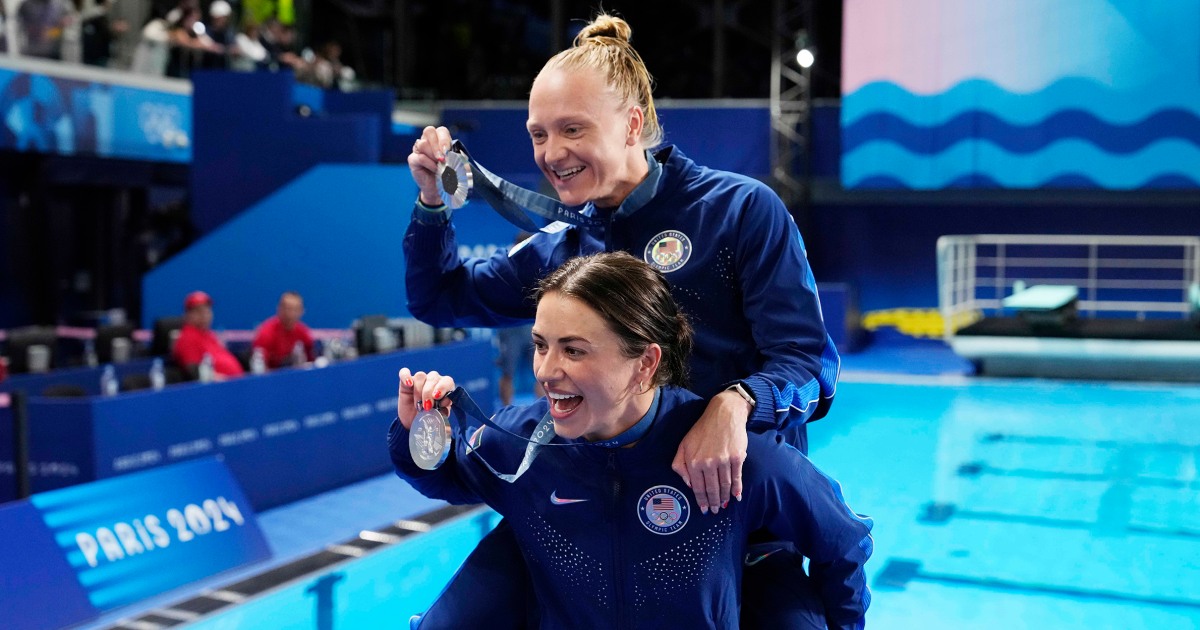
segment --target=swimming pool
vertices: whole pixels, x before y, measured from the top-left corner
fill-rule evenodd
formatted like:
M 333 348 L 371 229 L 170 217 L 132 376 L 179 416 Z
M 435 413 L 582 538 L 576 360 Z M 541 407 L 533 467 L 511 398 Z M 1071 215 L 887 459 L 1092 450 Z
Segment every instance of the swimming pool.
M 500 519 L 493 511 L 482 509 L 446 523 L 407 542 L 388 547 L 359 559 L 335 566 L 319 575 L 285 585 L 261 597 L 206 618 L 188 627 L 210 630 L 258 628 L 317 628 L 323 630 L 335 628 L 407 628 L 410 616 L 426 609 L 482 536 Z
M 831 417 L 810 425 L 811 458 L 841 481 L 850 506 L 875 518 L 875 554 L 868 565 L 874 598 L 867 620 L 871 628 L 1200 628 L 1200 387 L 1189 386 L 856 375 L 843 378 Z M 485 530 L 494 525 L 496 515 L 485 510 L 287 586 L 192 625 L 199 628 L 403 628 L 409 616 L 425 608 Z

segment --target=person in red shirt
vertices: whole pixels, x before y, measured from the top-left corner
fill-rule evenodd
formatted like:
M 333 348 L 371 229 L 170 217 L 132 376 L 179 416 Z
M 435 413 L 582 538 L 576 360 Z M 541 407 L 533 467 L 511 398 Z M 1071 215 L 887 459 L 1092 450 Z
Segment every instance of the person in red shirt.
M 267 367 L 273 369 L 294 364 L 294 350 L 297 343 L 302 344 L 306 361 L 312 362 L 315 358 L 313 337 L 310 330 L 300 319 L 304 313 L 303 298 L 297 292 L 287 291 L 282 294 L 277 306 L 277 314 L 264 321 L 257 330 L 253 342 L 253 347 L 262 349 Z
M 191 374 L 196 374 L 205 354 L 212 355 L 215 379 L 220 380 L 242 376 L 245 372 L 238 360 L 223 344 L 210 329 L 213 317 L 211 296 L 202 291 L 194 291 L 186 296 L 184 303 L 184 323 L 172 350 L 172 356 L 179 367 Z

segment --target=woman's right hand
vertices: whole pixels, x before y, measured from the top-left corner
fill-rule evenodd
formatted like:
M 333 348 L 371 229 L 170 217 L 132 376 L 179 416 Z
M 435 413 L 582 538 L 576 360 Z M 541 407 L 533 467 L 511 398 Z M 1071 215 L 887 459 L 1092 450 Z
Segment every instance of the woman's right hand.
M 429 410 L 436 406 L 448 411 L 452 403 L 442 398 L 456 388 L 454 379 L 447 375 L 440 375 L 437 371 L 411 373 L 407 366 L 399 371 L 399 385 L 397 415 L 405 429 L 409 429 L 419 410 Z
M 407 161 L 414 180 L 420 190 L 420 201 L 427 206 L 432 207 L 441 206 L 443 202 L 438 192 L 437 179 L 438 165 L 445 161 L 445 154 L 453 142 L 448 128 L 427 126 L 415 142 Z

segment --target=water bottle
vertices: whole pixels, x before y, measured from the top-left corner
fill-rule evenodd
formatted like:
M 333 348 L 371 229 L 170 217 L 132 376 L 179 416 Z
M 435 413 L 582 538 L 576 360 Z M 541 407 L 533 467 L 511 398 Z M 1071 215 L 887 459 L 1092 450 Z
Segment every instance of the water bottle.
M 255 347 L 253 350 L 250 361 L 250 370 L 252 374 L 262 374 L 266 372 L 267 368 L 263 349 L 260 347 Z
M 301 341 L 297 341 L 294 345 L 292 351 L 292 366 L 303 366 L 307 361 L 307 354 L 303 344 Z
M 326 345 L 326 349 L 330 356 L 331 361 L 336 360 L 340 360 L 346 358 L 346 352 L 347 344 L 342 339 L 334 337 Z
M 213 381 L 215 377 L 215 372 L 213 360 L 211 354 L 205 353 L 198 367 L 198 380 L 202 383 L 209 383 Z
M 98 364 L 98 357 L 95 348 L 95 343 L 93 339 L 86 339 L 84 342 L 84 362 L 87 367 L 96 367 Z
M 164 365 L 162 359 L 156 357 L 152 362 L 149 373 L 150 384 L 153 390 L 157 391 L 163 389 L 166 383 L 165 378 Z
M 101 394 L 104 396 L 114 396 L 118 394 L 119 390 L 119 384 L 112 364 L 106 366 L 102 369 L 100 384 Z

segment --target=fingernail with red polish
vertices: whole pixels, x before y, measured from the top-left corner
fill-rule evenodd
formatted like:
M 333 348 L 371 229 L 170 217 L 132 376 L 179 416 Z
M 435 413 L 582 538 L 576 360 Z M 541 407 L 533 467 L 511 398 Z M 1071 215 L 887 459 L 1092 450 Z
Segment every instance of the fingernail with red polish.
M 432 401 L 430 400 L 425 400 L 424 403 L 424 409 L 427 411 L 432 409 Z
M 742 501 L 742 494 L 739 493 L 739 494 L 734 495 L 737 501 Z
M 441 392 L 440 390 L 436 390 L 434 393 L 434 399 L 440 399 L 441 397 Z
M 728 505 L 728 499 L 721 504 L 721 507 L 722 509 L 726 509 Z
M 406 379 L 405 381 L 405 385 L 408 387 L 412 387 L 413 385 L 413 381 L 410 379 Z

